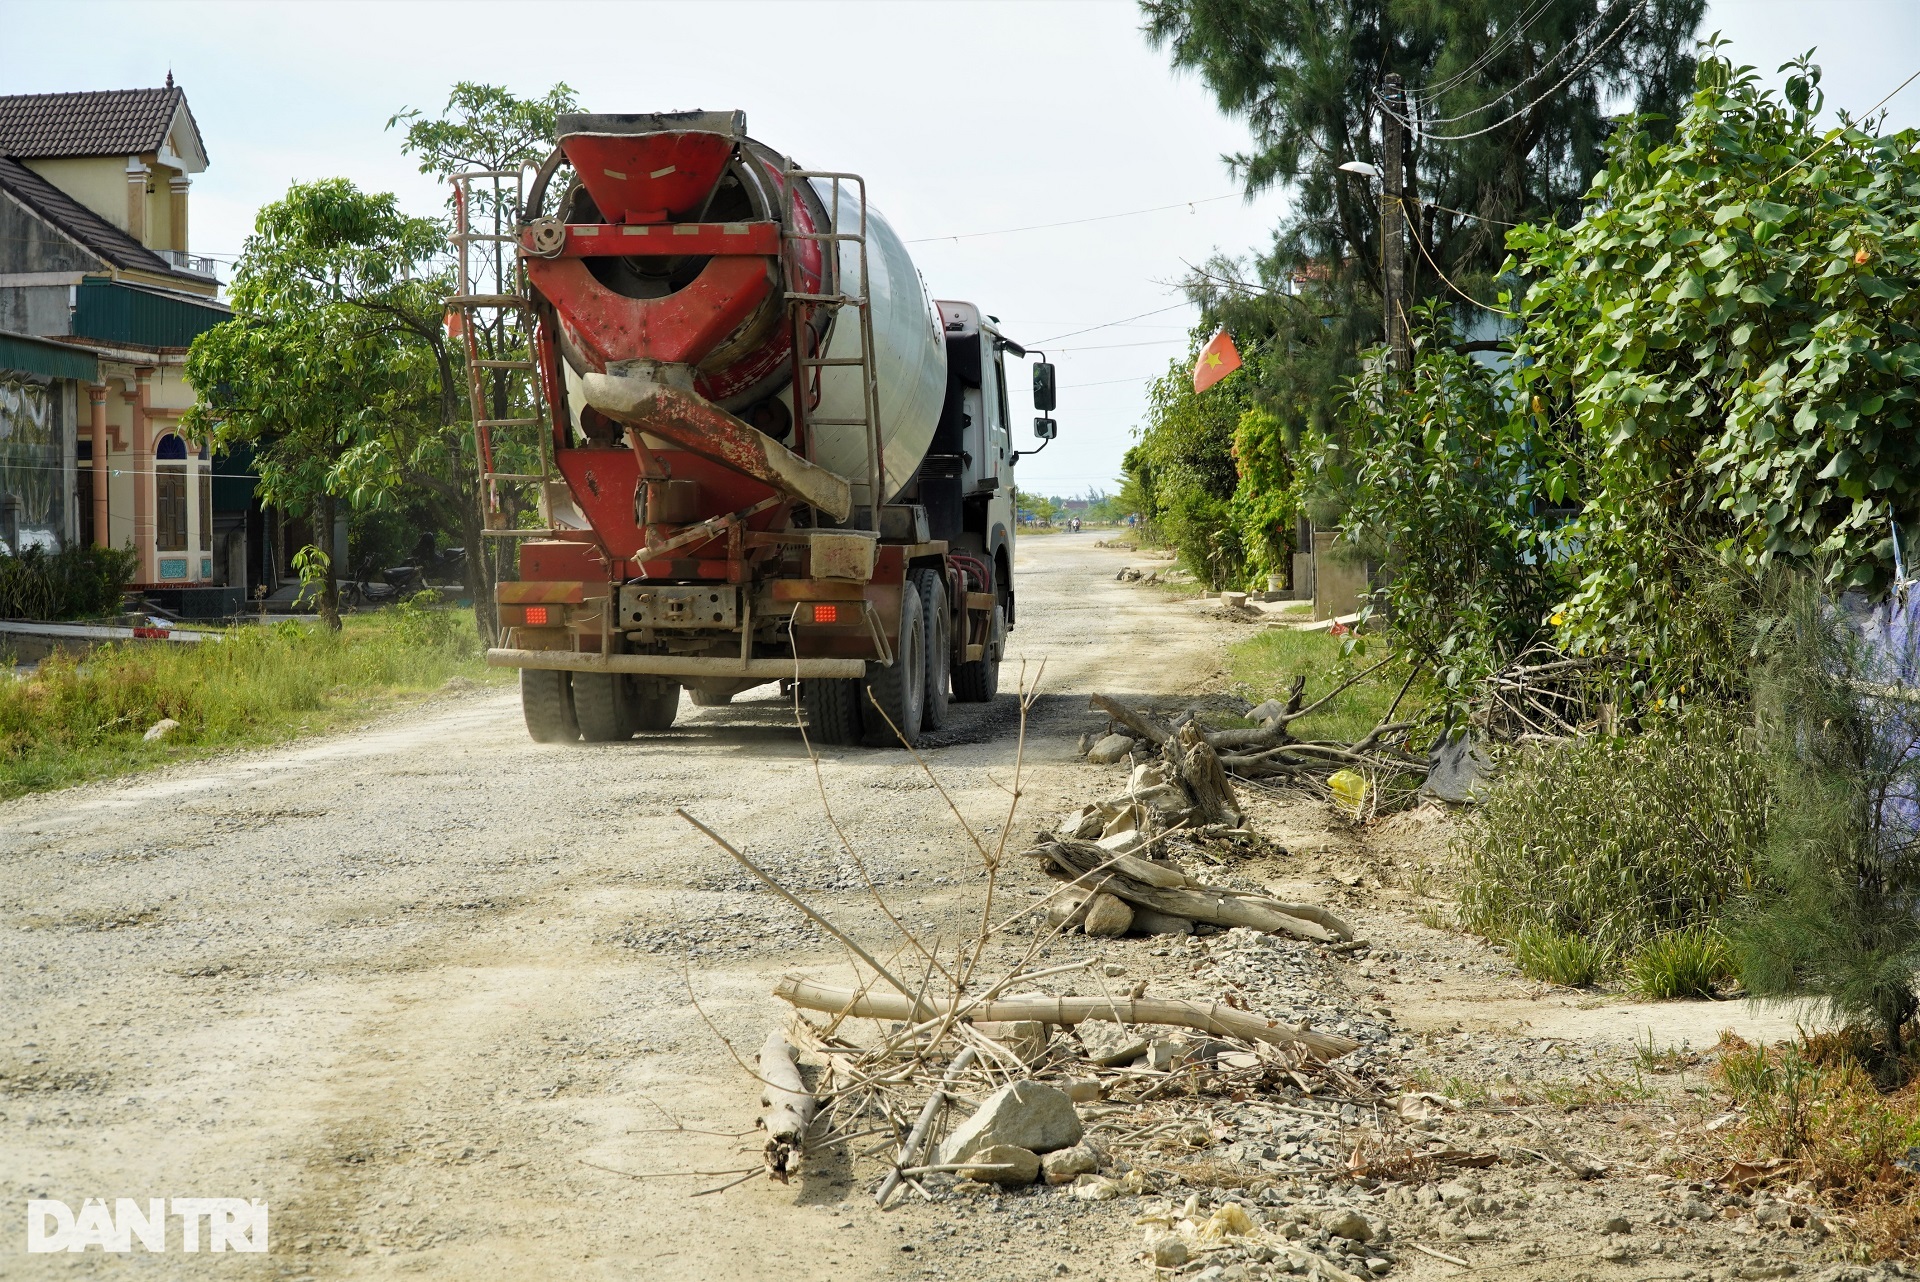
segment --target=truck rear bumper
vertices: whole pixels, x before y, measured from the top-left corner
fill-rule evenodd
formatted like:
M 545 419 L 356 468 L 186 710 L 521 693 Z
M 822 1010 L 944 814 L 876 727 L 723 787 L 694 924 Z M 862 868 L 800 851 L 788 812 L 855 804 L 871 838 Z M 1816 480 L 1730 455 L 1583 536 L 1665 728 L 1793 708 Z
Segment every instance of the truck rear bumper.
M 767 681 L 789 678 L 861 678 L 867 673 L 865 660 L 839 658 L 759 659 L 658 655 L 601 654 L 589 652 L 491 648 L 485 653 L 488 666 L 588 672 L 620 672 L 671 677 L 752 678 Z

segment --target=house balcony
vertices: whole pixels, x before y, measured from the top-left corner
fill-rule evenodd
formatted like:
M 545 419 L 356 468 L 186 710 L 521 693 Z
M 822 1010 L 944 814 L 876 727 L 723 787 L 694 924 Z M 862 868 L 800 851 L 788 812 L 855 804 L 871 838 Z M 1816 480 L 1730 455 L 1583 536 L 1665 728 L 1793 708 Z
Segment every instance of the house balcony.
M 152 251 L 165 260 L 177 271 L 206 278 L 218 284 L 216 260 L 208 257 L 198 256 L 182 251 L 163 249 L 156 249 Z

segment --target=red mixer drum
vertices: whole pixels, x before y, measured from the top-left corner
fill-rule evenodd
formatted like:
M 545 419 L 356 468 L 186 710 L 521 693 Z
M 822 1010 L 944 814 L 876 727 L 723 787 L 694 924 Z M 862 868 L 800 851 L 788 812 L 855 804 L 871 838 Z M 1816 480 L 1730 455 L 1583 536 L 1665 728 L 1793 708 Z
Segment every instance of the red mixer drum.
M 715 437 L 730 437 L 744 424 L 851 483 L 854 505 L 866 504 L 869 448 L 859 364 L 812 366 L 801 381 L 813 430 L 804 442 L 792 433 L 795 387 L 791 294 L 869 296 L 887 500 L 908 482 L 932 440 L 945 392 L 946 356 L 940 319 L 900 238 L 863 197 L 857 181 L 789 177 L 793 162 L 747 136 L 744 113 L 693 112 L 651 115 L 568 115 L 558 121 L 559 157 L 572 172 L 553 218 L 536 222 L 522 239 L 536 302 L 550 308 L 573 443 L 614 444 L 609 428 L 587 405 L 583 377 L 631 374 L 674 389 L 677 420 L 711 407 Z M 857 361 L 863 346 L 857 308 L 827 303 L 804 310 L 801 341 L 809 356 Z M 533 195 L 537 208 L 558 168 L 551 161 Z M 647 431 L 646 408 L 624 421 Z M 726 449 L 708 455 L 727 462 Z

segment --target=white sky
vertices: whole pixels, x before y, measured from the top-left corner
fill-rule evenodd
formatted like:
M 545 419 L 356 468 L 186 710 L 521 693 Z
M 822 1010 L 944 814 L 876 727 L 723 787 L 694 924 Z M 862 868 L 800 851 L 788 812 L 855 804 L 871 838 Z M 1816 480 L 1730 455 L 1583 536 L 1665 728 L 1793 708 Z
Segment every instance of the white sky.
M 437 112 L 455 79 L 501 83 L 528 95 L 565 79 L 590 111 L 745 109 L 754 135 L 808 165 L 864 173 L 875 201 L 908 240 L 1062 222 L 1191 201 L 1174 210 L 1044 230 L 911 246 L 934 295 L 976 301 L 1026 344 L 1173 305 L 1183 262 L 1264 244 L 1286 198 L 1212 199 L 1236 192 L 1219 157 L 1244 145 L 1246 131 L 1140 36 L 1138 10 L 1127 0 L 1068 2 L 719 3 L 715 0 L 660 0 L 654 3 L 124 4 L 0 0 L 0 93 L 159 85 L 169 67 L 187 92 L 212 162 L 193 190 L 193 251 L 236 254 L 257 208 L 294 181 L 345 175 L 368 189 L 395 190 L 418 212 L 437 211 L 443 195 L 401 155 L 385 121 L 405 106 Z M 1019 467 L 1022 488 L 1057 495 L 1111 487 L 1144 403 L 1145 383 L 1179 353 L 1193 309 L 1180 307 L 1053 344 L 1061 374 L 1060 439 Z M 1703 29 L 1731 37 L 1736 57 L 1769 72 L 1787 58 L 1819 44 L 1830 104 L 1862 111 L 1920 67 L 1920 7 L 1907 0 L 1713 0 Z M 1890 104 L 1892 126 L 1920 123 L 1920 83 Z M 77 27 L 114 38 L 75 39 Z

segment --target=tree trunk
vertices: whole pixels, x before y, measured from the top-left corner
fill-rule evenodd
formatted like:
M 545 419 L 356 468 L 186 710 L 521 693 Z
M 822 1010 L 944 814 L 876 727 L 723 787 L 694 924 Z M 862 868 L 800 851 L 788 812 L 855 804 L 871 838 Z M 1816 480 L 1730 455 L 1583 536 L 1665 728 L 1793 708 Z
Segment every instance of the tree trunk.
M 335 549 L 334 530 L 338 500 L 332 494 L 323 494 L 319 500 L 317 522 L 320 528 L 315 532 L 316 544 L 324 554 L 324 568 L 321 586 L 320 613 L 323 625 L 336 633 L 342 627 L 339 610 L 338 570 L 334 557 Z
M 477 632 L 483 646 L 490 647 L 498 643 L 498 623 L 493 581 L 487 558 L 486 540 L 476 495 L 475 500 L 461 505 L 460 519 L 466 551 L 465 566 L 465 579 L 471 598 Z

